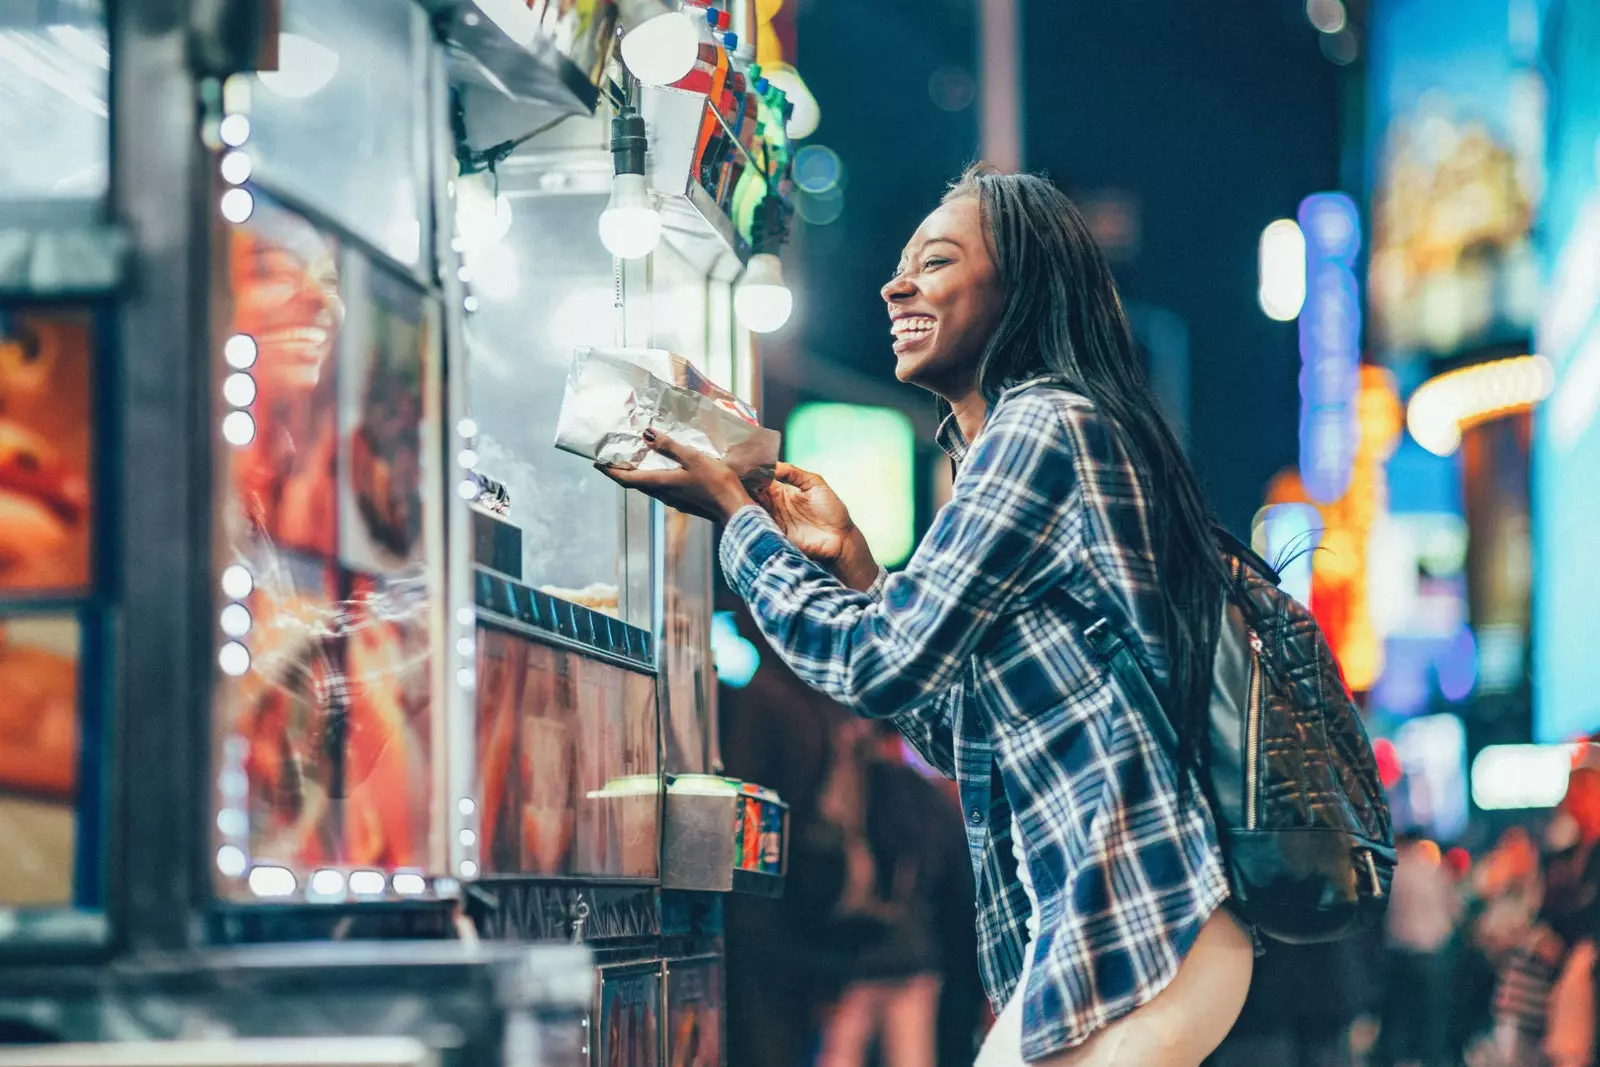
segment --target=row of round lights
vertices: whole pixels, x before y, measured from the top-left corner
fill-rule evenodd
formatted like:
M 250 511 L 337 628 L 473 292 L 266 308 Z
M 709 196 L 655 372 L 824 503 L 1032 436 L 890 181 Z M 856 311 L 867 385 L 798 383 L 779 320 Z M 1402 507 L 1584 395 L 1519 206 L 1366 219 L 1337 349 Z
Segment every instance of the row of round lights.
M 456 685 L 465 693 L 470 693 L 475 689 L 476 611 L 472 605 L 464 603 L 456 608 L 455 617 L 457 631 L 455 649 L 461 663 L 456 672 Z M 468 416 L 459 420 L 456 429 L 463 446 L 456 457 L 460 470 L 459 495 L 468 502 L 477 499 L 481 488 L 474 475 L 480 458 L 474 446 L 479 429 L 475 420 Z M 463 796 L 457 800 L 457 810 L 461 821 L 458 825 L 458 841 L 464 852 L 457 866 L 458 875 L 466 879 L 476 878 L 480 870 L 476 857 L 478 840 L 473 823 L 478 808 L 473 797 Z
M 1549 360 L 1541 355 L 1526 355 L 1482 363 L 1441 374 L 1417 387 L 1407 406 L 1407 425 L 1413 438 L 1424 448 L 1439 456 L 1451 455 L 1460 447 L 1462 430 L 1487 421 L 1528 410 L 1550 395 L 1554 385 L 1554 370 Z

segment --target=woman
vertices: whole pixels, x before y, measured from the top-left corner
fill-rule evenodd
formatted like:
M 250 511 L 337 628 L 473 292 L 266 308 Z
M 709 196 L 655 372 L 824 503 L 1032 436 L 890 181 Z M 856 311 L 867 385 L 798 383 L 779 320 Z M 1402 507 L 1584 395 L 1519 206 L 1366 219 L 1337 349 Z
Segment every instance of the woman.
M 952 495 L 903 573 L 885 578 L 838 500 L 817 477 L 784 466 L 758 505 L 726 465 L 653 434 L 653 446 L 682 465 L 671 472 L 607 471 L 617 482 L 726 523 L 721 550 L 723 569 L 775 649 L 802 678 L 865 715 L 891 719 L 928 761 L 958 781 L 978 886 L 980 969 L 999 1016 L 978 1063 L 1195 1067 L 1219 1044 L 1241 1009 L 1253 965 L 1251 938 L 1221 906 L 1228 893 L 1215 828 L 1196 780 L 1225 571 L 1197 485 L 1150 395 L 1109 270 L 1072 203 L 1044 179 L 972 170 L 921 225 L 884 290 L 899 379 L 932 391 L 948 411 L 939 440 L 959 467 Z M 1166 752 L 1085 636 L 1073 600 L 1109 621 L 1161 687 L 1180 736 L 1179 752 Z

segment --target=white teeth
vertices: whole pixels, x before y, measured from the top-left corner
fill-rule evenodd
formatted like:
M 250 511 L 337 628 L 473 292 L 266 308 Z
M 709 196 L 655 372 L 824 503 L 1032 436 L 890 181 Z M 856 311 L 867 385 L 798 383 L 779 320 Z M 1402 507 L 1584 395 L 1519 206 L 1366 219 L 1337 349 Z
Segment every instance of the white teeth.
M 895 320 L 891 325 L 891 334 L 897 337 L 920 336 L 932 331 L 936 321 L 930 317 L 915 317 Z

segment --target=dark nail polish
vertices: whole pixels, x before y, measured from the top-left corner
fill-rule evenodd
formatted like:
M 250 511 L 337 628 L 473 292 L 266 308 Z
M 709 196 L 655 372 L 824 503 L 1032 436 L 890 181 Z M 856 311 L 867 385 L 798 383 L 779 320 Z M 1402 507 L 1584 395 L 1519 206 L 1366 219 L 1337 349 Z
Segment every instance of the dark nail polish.
M 648 428 L 643 431 L 643 437 L 645 441 L 652 443 L 656 441 L 658 436 L 655 430 Z

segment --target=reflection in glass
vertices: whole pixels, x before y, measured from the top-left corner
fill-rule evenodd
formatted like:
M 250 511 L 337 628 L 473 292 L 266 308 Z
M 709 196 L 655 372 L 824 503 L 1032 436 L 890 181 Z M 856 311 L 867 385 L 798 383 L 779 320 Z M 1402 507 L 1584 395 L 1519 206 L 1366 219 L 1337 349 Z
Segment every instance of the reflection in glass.
M 232 304 L 219 383 L 239 377 L 230 367 L 247 363 L 255 391 L 222 397 L 257 426 L 253 436 L 231 446 L 231 487 L 221 529 L 228 554 L 220 576 L 219 627 L 240 651 L 223 695 L 217 871 L 263 895 L 260 862 L 279 865 L 300 889 L 318 866 L 442 869 L 433 771 L 439 722 L 432 667 L 442 634 L 428 567 L 439 547 L 438 494 L 424 490 L 425 414 L 437 400 L 436 316 L 420 290 L 264 196 L 249 223 L 230 230 L 228 252 Z
M 248 144 L 258 180 L 323 212 L 397 260 L 410 266 L 420 262 L 426 142 L 423 109 L 423 18 L 418 5 L 387 0 L 287 0 L 279 42 L 279 69 L 252 78 L 249 106 L 252 130 Z
M 104 15 L 99 0 L 62 0 L 45 4 L 0 5 L 0 169 L 0 218 L 25 223 L 44 221 L 64 202 L 101 200 L 109 185 L 109 56 Z
M 73 903 L 79 746 L 78 681 L 81 629 L 75 616 L 46 615 L 0 618 L 0 841 L 4 842 L 5 863 L 0 863 L 0 907 L 67 905 Z
M 596 472 L 589 461 L 554 449 L 553 438 L 572 351 L 579 346 L 611 347 L 617 342 L 613 260 L 594 234 L 604 195 L 541 195 L 512 199 L 505 235 L 497 238 L 495 228 L 474 226 L 467 239 L 466 258 L 481 309 L 470 321 L 469 401 L 479 432 L 476 444 L 479 471 L 507 485 L 511 502 L 508 520 L 522 531 L 524 582 L 640 625 L 649 625 L 649 606 L 626 598 L 623 491 Z M 644 524 L 627 537 L 648 538 Z

